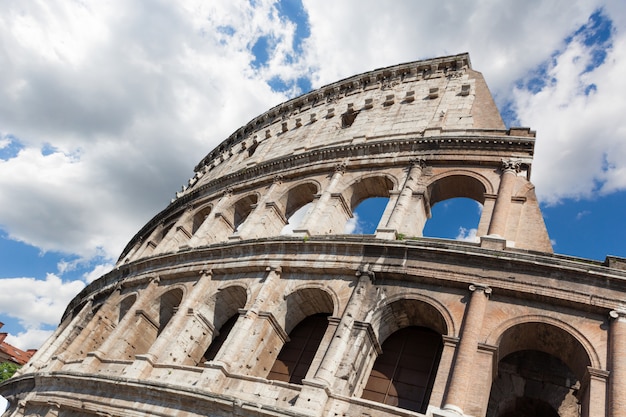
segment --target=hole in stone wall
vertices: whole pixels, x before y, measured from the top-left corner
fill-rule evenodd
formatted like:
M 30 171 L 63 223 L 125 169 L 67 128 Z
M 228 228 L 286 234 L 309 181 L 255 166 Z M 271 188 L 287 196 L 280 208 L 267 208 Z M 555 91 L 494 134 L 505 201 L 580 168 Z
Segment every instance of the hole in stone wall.
M 229 334 L 233 328 L 240 314 L 235 314 L 226 321 L 223 326 L 219 329 L 219 333 L 213 340 L 203 356 L 199 364 L 200 365 L 205 362 L 213 360 L 226 340 Z
M 387 338 L 382 345 L 382 354 L 377 357 L 363 392 L 362 398 L 422 413 L 426 411 L 441 355 L 443 345 L 441 335 L 434 331 L 425 327 L 409 326 L 397 331 Z
M 273 366 L 268 375 L 267 379 L 283 381 L 292 383 L 301 384 L 307 373 L 313 360 L 328 326 L 328 314 L 324 313 L 309 316 L 300 322 L 289 334 L 290 339 L 282 348 Z
M 348 219 L 344 229 L 344 233 L 349 234 L 374 234 L 383 214 L 389 200 L 387 197 L 372 197 L 364 200 L 354 209 L 352 218 Z
M 314 203 L 307 203 L 295 211 L 288 219 L 288 221 L 281 231 L 281 235 L 285 235 L 292 234 L 294 229 L 298 227 L 301 223 L 310 209 L 311 209 Z
M 432 217 L 427 221 L 423 231 L 423 236 L 458 240 L 463 241 L 477 242 L 476 234 L 483 206 L 478 202 L 472 199 L 463 197 L 445 199 L 437 203 L 431 208 L 431 213 Z

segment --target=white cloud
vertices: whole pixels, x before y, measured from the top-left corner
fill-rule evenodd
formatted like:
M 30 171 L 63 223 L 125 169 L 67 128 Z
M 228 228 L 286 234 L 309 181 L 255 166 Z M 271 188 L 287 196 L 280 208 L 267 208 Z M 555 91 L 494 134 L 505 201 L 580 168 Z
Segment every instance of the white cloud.
M 362 232 L 362 226 L 359 222 L 359 217 L 358 213 L 354 212 L 353 213 L 353 217 L 348 219 L 344 227 L 344 233 L 347 234 L 361 234 Z
M 476 236 L 477 230 L 478 229 L 472 228 L 468 229 L 463 227 L 459 227 L 459 232 L 455 239 L 456 240 L 468 242 L 472 242 L 476 243 L 480 241 L 480 239 Z
M 626 112 L 626 103 L 622 97 L 626 87 L 623 75 L 626 71 L 626 33 L 624 26 L 618 26 L 613 33 L 612 46 L 606 50 L 606 58 L 602 64 L 592 69 L 597 46 L 587 45 L 581 35 L 576 36 L 555 58 L 548 67 L 545 78 L 549 82 L 537 93 L 524 89 L 516 89 L 514 97 L 516 108 L 522 124 L 532 126 L 538 133 L 533 171 L 533 179 L 541 200 L 550 203 L 556 203 L 565 198 L 589 198 L 597 194 L 606 194 L 626 189 L 626 127 L 623 116 Z
M 37 280 L 33 278 L 6 278 L 0 279 L 0 313 L 17 318 L 26 331 L 14 336 L 6 341 L 22 349 L 37 348 L 45 339 L 49 335 L 49 331 L 41 327 L 58 325 L 62 315 L 68 303 L 86 285 L 81 281 L 64 282 L 57 276 L 53 274 L 48 274 L 45 280 Z
M 83 277 L 84 281 L 89 284 L 98 278 L 105 274 L 109 272 L 116 266 L 112 263 L 107 263 L 103 264 L 96 265 L 90 272 L 84 274 Z

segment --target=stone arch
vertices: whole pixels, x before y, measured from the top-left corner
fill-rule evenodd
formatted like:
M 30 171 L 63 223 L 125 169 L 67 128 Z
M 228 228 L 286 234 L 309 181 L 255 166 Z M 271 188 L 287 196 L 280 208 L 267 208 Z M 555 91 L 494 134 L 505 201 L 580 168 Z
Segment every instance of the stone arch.
M 202 206 L 197 209 L 193 215 L 191 223 L 191 235 L 194 235 L 198 230 L 211 213 L 213 209 L 213 204 L 209 203 Z
M 252 211 L 253 210 L 253 206 L 257 204 L 259 197 L 258 193 L 254 192 L 255 193 L 250 193 L 241 197 L 232 205 L 230 210 L 231 212 L 230 220 L 235 231 L 242 225 Z
M 184 292 L 182 288 L 177 286 L 178 287 L 171 288 L 166 291 L 162 292 L 159 298 L 158 327 L 157 336 L 163 331 L 176 312 L 184 297 Z
M 291 294 L 301 290 L 316 289 L 326 292 L 330 296 L 333 307 L 332 311 L 325 311 L 335 317 L 339 316 L 339 312 L 340 306 L 339 297 L 336 291 L 333 287 L 316 282 L 311 282 L 294 286 L 290 293 Z
M 428 200 L 431 207 L 437 203 L 452 198 L 463 197 L 472 199 L 482 204 L 485 202 L 485 194 L 494 194 L 494 188 L 490 181 L 482 175 L 472 171 L 462 170 L 451 170 L 431 178 L 427 185 Z
M 332 294 L 320 286 L 307 285 L 301 287 L 287 295 L 285 298 L 280 316 L 276 318 L 283 326 L 286 333 L 289 333 L 300 321 L 309 316 L 320 313 L 325 313 L 330 315 L 334 313 L 336 303 L 334 302 Z
M 443 336 L 449 333 L 449 326 L 446 319 L 439 309 L 424 299 L 401 297 L 397 297 L 383 304 L 372 316 L 371 324 L 381 346 L 381 349 L 370 364 L 371 368 L 363 385 L 362 398 L 419 412 L 425 413 L 429 403 L 443 349 Z
M 583 356 L 588 358 L 589 364 L 588 365 L 594 368 L 601 369 L 602 365 L 599 355 L 591 342 L 577 329 L 565 321 L 551 317 L 539 315 L 526 315 L 524 316 L 516 317 L 506 321 L 501 324 L 490 333 L 486 339 L 486 344 L 499 346 L 505 336 L 506 332 L 515 327 L 520 325 L 531 324 L 541 324 L 551 326 L 566 334 L 571 338 L 570 341 L 575 342 L 582 350 L 577 352 L 577 356 Z M 512 352 L 500 349 L 500 358 Z M 586 368 L 582 370 L 581 374 L 584 375 Z
M 381 344 L 393 333 L 405 327 L 412 326 L 416 326 L 425 327 L 433 330 L 442 335 L 449 335 L 454 328 L 450 313 L 438 303 L 433 303 L 432 300 L 422 296 L 412 294 L 399 296 L 387 301 L 374 312 L 371 317 L 371 323 L 373 330 Z
M 278 201 L 284 212 L 285 218 L 289 219 L 295 211 L 314 200 L 316 194 L 318 194 L 321 187 L 317 181 L 307 180 L 292 186 L 279 197 Z
M 575 328 L 560 320 L 539 316 L 527 316 L 509 320 L 490 334 L 490 340 L 495 339 L 498 347 L 498 373 L 492 384 L 489 401 L 488 417 L 506 417 L 510 415 L 536 415 L 527 413 L 517 414 L 531 405 L 540 404 L 547 405 L 563 417 L 579 417 L 579 401 L 583 410 L 588 409 L 590 400 L 587 394 L 581 396 L 579 389 L 587 389 L 588 367 L 598 367 L 597 356 L 593 350 L 588 351 L 588 341 Z
M 373 175 L 367 175 L 358 178 L 349 185 L 342 194 L 344 197 L 351 210 L 353 210 L 365 199 L 373 197 L 390 197 L 390 191 L 396 190 L 398 181 L 393 177 L 387 174 L 375 174 Z
M 406 294 L 397 294 L 386 299 L 384 303 L 378 306 L 369 316 L 369 321 L 373 323 L 377 314 L 382 314 L 381 311 L 387 306 L 395 302 L 405 300 L 413 300 L 423 303 L 436 310 L 444 321 L 445 325 L 433 330 L 441 331 L 446 330 L 445 332 L 441 332 L 442 335 L 451 336 L 458 336 L 458 327 L 455 322 L 452 315 L 447 307 L 436 298 L 427 295 L 415 293 L 410 293 Z
M 214 359 L 232 331 L 239 315 L 239 310 L 245 307 L 248 301 L 248 288 L 238 283 L 230 283 L 223 287 L 219 288 L 216 292 L 206 299 L 201 308 L 206 310 L 207 315 L 213 326 L 213 330 L 210 335 L 202 343 L 202 348 L 198 352 L 204 352 L 201 359 L 197 357 L 193 359 L 198 364 Z
M 137 293 L 134 292 L 127 295 L 122 298 L 118 305 L 118 310 L 117 323 L 119 323 L 123 318 L 130 310 L 136 301 L 137 299 Z
M 279 317 L 275 317 L 289 336 L 286 342 L 281 346 L 277 356 L 266 378 L 299 384 L 316 362 L 318 352 L 328 330 L 328 317 L 335 311 L 336 305 L 331 294 L 321 287 L 302 286 L 300 288 L 290 293 L 285 297 Z

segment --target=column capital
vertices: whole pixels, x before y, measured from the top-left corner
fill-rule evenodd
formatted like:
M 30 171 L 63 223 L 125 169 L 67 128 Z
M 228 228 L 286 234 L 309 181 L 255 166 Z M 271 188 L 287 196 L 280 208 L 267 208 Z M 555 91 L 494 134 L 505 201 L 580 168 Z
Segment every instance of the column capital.
M 492 288 L 488 286 L 481 284 L 472 284 L 468 287 L 471 292 L 483 292 L 488 298 L 492 292 Z
M 341 174 L 345 173 L 347 167 L 347 163 L 345 161 L 335 165 L 334 169 L 335 173 L 341 173 Z
M 278 275 L 280 275 L 282 272 L 282 267 L 280 266 L 275 266 L 269 265 L 271 266 L 267 266 L 265 270 L 269 273 L 269 272 L 273 272 Z
M 501 168 L 503 172 L 504 173 L 508 172 L 515 173 L 515 174 L 521 171 L 521 169 L 522 161 L 518 159 L 502 159 L 501 162 Z
M 611 310 L 609 313 L 609 319 L 613 320 L 618 319 L 625 319 L 626 317 L 626 309 L 620 308 L 616 308 L 618 309 Z
M 420 157 L 415 157 L 417 158 L 411 158 L 409 161 L 411 167 L 417 167 L 422 168 L 422 169 L 426 167 L 426 161 L 424 158 Z
M 202 277 L 212 277 L 213 273 L 213 272 L 211 268 L 206 268 L 199 271 L 199 275 Z

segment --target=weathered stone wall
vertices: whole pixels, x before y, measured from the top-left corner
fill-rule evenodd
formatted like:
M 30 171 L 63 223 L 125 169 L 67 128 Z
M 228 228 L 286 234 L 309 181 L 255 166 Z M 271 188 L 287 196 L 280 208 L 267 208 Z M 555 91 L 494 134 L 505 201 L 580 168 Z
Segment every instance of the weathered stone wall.
M 626 364 L 621 352 L 626 344 L 623 303 L 626 286 L 626 261 L 610 257 L 605 263 L 554 255 L 529 178 L 535 135 L 527 129 L 505 129 L 481 75 L 470 68 L 467 54 L 387 68 L 343 80 L 272 109 L 236 132 L 200 162 L 188 187 L 129 242 L 115 270 L 92 283 L 70 303 L 59 328 L 18 376 L 0 386 L 0 393 L 10 400 L 9 416 L 97 415 L 104 416 L 285 416 L 477 416 L 502 417 L 539 415 L 619 417 L 625 413 Z M 476 242 L 460 242 L 420 237 L 433 205 L 454 197 L 469 197 L 483 205 Z M 411 328 L 433 332 L 440 343 L 436 355 L 426 356 L 419 350 L 406 352 L 405 361 L 428 365 L 427 377 L 401 363 L 379 366 L 384 347 L 398 331 Z M 374 235 L 344 235 L 344 225 L 362 200 L 377 196 L 389 199 Z M 316 346 L 293 336 L 306 317 L 326 315 L 328 323 Z M 304 377 L 296 383 L 268 378 L 276 363 L 303 367 Z M 379 402 L 362 398 L 370 381 L 372 386 L 389 382 L 389 390 Z M 291 215 L 305 205 L 310 208 L 292 234 L 280 235 Z M 408 407 L 413 394 L 423 399 L 423 405 Z M 298 359 L 284 356 L 286 345 L 299 354 Z M 406 383 L 418 379 L 425 383 L 412 386 Z

